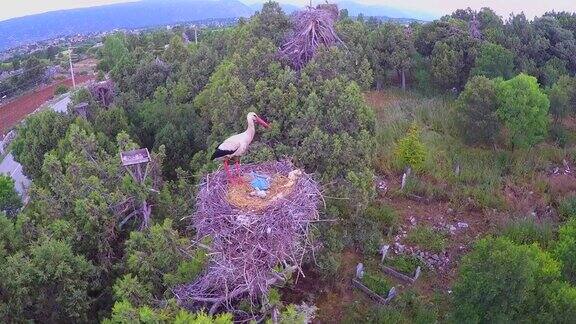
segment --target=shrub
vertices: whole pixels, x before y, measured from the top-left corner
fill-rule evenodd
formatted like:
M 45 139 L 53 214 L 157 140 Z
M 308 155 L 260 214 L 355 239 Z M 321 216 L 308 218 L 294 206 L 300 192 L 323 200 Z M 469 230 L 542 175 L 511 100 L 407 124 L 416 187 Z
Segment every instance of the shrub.
M 406 137 L 402 138 L 398 143 L 395 153 L 397 158 L 404 168 L 408 166 L 416 171 L 420 171 L 424 166 L 425 161 L 426 157 L 426 149 L 420 138 L 420 131 L 417 125 L 413 124 L 410 129 Z
M 576 196 L 571 196 L 562 200 L 559 204 L 558 211 L 560 215 L 563 219 L 569 219 L 576 218 Z
M 560 124 L 559 123 L 555 123 L 551 126 L 550 133 L 550 138 L 560 146 L 560 147 L 565 148 L 569 140 L 570 135 L 569 131 Z
M 544 139 L 548 131 L 548 112 L 550 104 L 547 96 L 541 90 L 535 77 L 530 76 L 521 74 L 508 81 L 501 81 L 498 86 L 498 99 L 499 103 L 497 113 L 506 126 L 510 142 L 514 148 L 531 146 Z
M 479 54 L 475 62 L 475 66 L 471 72 L 474 75 L 481 75 L 490 78 L 495 78 L 500 77 L 507 79 L 511 77 L 514 69 L 514 54 L 510 51 L 500 45 L 488 42 L 486 42 L 481 45 Z
M 446 233 L 427 226 L 422 225 L 418 225 L 409 232 L 407 236 L 407 242 L 420 246 L 421 248 L 428 249 L 435 252 L 440 252 L 444 250 L 447 244 L 447 235 Z
M 467 82 L 464 90 L 459 96 L 457 114 L 461 133 L 466 143 L 471 144 L 493 144 L 500 128 L 500 123 L 496 115 L 497 105 L 497 88 L 495 82 L 483 76 L 475 76 Z
M 562 263 L 562 272 L 564 276 L 574 284 L 576 284 L 576 217 L 564 225 L 559 230 L 559 234 L 557 243 L 554 249 L 554 253 Z
M 15 189 L 14 181 L 11 177 L 0 174 L 0 213 L 1 211 L 5 212 L 8 217 L 14 217 L 22 205 L 22 201 Z
M 547 253 L 543 251 L 536 245 L 518 245 L 506 238 L 493 238 L 489 237 L 479 241 L 472 252 L 463 258 L 458 278 L 453 288 L 454 316 L 455 322 L 465 323 L 488 323 L 541 322 L 543 318 L 559 317 L 565 314 L 555 314 L 556 305 L 549 303 L 546 297 L 547 287 L 560 278 L 560 265 Z
M 70 88 L 63 84 L 59 84 L 56 88 L 54 92 L 55 95 L 60 95 L 68 92 Z

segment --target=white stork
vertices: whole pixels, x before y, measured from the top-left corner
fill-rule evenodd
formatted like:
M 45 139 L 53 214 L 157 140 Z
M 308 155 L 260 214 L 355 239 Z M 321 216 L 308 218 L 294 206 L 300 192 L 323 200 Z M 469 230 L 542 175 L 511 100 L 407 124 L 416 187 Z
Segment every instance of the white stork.
M 224 166 L 228 179 L 230 179 L 229 162 L 230 159 L 235 159 L 236 165 L 236 171 L 239 177 L 239 169 L 240 157 L 244 155 L 253 139 L 255 134 L 255 122 L 266 128 L 270 127 L 264 120 L 259 117 L 253 112 L 247 113 L 247 119 L 248 127 L 244 132 L 232 136 L 228 138 L 219 145 L 212 156 L 212 159 L 224 159 Z

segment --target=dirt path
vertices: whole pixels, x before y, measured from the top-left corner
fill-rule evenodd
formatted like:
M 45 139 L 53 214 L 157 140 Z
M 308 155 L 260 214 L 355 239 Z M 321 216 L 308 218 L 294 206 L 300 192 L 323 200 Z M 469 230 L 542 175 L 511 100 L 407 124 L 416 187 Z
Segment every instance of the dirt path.
M 43 87 L 33 90 L 10 102 L 0 106 L 0 134 L 4 134 L 22 120 L 28 115 L 33 112 L 53 96 L 55 90 L 58 85 L 63 84 L 67 86 L 72 86 L 72 79 L 66 79 L 68 80 L 59 81 Z M 76 78 L 76 83 L 80 84 L 88 81 L 94 79 L 94 75 L 78 75 Z

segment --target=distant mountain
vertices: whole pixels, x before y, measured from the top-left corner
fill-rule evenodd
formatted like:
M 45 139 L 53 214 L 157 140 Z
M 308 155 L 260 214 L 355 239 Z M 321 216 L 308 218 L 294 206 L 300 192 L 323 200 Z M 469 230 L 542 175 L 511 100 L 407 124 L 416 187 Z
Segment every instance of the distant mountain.
M 394 18 L 405 18 L 429 21 L 438 18 L 428 13 L 411 10 L 407 10 L 383 5 L 366 5 L 351 1 L 335 1 L 338 5 L 340 9 L 347 9 L 350 16 L 357 16 L 361 14 L 365 16 L 370 16 Z
M 429 21 L 438 18 L 429 13 L 412 10 L 407 10 L 384 5 L 368 5 L 348 0 L 328 1 L 331 3 L 336 3 L 340 9 L 347 9 L 350 16 L 357 16 L 361 14 L 365 16 L 371 16 L 383 18 L 403 18 L 417 20 Z M 279 0 L 282 8 L 288 14 L 304 7 L 287 3 L 282 3 L 282 0 Z M 254 10 L 261 10 L 262 4 L 266 0 L 260 0 L 260 2 L 249 5 Z M 314 3 L 318 3 L 318 1 L 314 1 Z
M 249 6 L 237 0 L 143 0 L 139 1 L 77 9 L 56 11 L 0 21 L 0 51 L 15 47 L 61 36 L 108 31 L 115 29 L 130 29 L 179 23 L 215 18 L 226 18 L 247 17 L 251 15 L 262 7 L 262 2 L 256 3 Z M 383 18 L 403 18 L 425 20 L 431 20 L 435 17 L 420 12 L 408 11 L 382 5 L 366 5 L 347 0 L 336 1 L 341 9 L 348 9 L 350 16 L 356 16 L 360 14 L 367 16 L 377 16 Z M 280 4 L 286 13 L 292 13 L 302 7 L 291 4 Z
M 0 51 L 21 45 L 65 35 L 81 34 L 113 30 L 123 28 L 127 29 L 169 24 L 213 18 L 223 18 L 246 17 L 252 14 L 253 10 L 238 0 L 144 0 L 142 1 L 51 12 L 0 21 Z

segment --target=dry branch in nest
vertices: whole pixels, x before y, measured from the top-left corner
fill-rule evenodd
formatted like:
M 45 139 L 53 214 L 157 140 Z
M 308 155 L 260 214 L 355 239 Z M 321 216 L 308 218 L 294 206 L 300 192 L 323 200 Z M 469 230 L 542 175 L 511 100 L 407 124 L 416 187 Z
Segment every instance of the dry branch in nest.
M 112 80 L 108 80 L 106 81 L 102 81 L 97 83 L 93 83 L 88 87 L 91 94 L 94 99 L 104 107 L 109 107 L 114 99 L 115 92 L 114 90 L 115 86 Z
M 223 308 L 241 316 L 247 314 L 235 309 L 234 304 L 241 298 L 248 298 L 254 305 L 258 305 L 262 297 L 272 285 L 284 282 L 293 275 L 303 275 L 301 265 L 305 255 L 312 247 L 309 235 L 311 224 L 318 219 L 318 204 L 321 198 L 318 185 L 309 175 L 302 173 L 296 178 L 288 176 L 295 169 L 289 161 L 281 161 L 241 166 L 243 174 L 254 172 L 270 176 L 274 187 L 274 179 L 283 179 L 277 183 L 275 194 L 268 196 L 267 206 L 256 208 L 237 207 L 229 201 L 231 190 L 224 171 L 218 171 L 206 176 L 201 183 L 197 201 L 197 210 L 193 218 L 193 224 L 197 232 L 197 241 L 202 242 L 208 237 L 211 243 L 209 249 L 210 261 L 204 274 L 196 282 L 177 287 L 174 292 L 181 304 L 187 307 L 196 309 L 206 307 L 211 315 Z
M 293 14 L 292 19 L 293 29 L 286 41 L 280 48 L 280 55 L 289 62 L 292 67 L 298 70 L 304 66 L 311 60 L 319 46 L 324 46 L 329 47 L 337 44 L 342 43 L 335 30 L 335 23 L 338 18 L 339 13 L 337 5 L 333 4 L 322 4 L 315 8 L 309 7 Z

